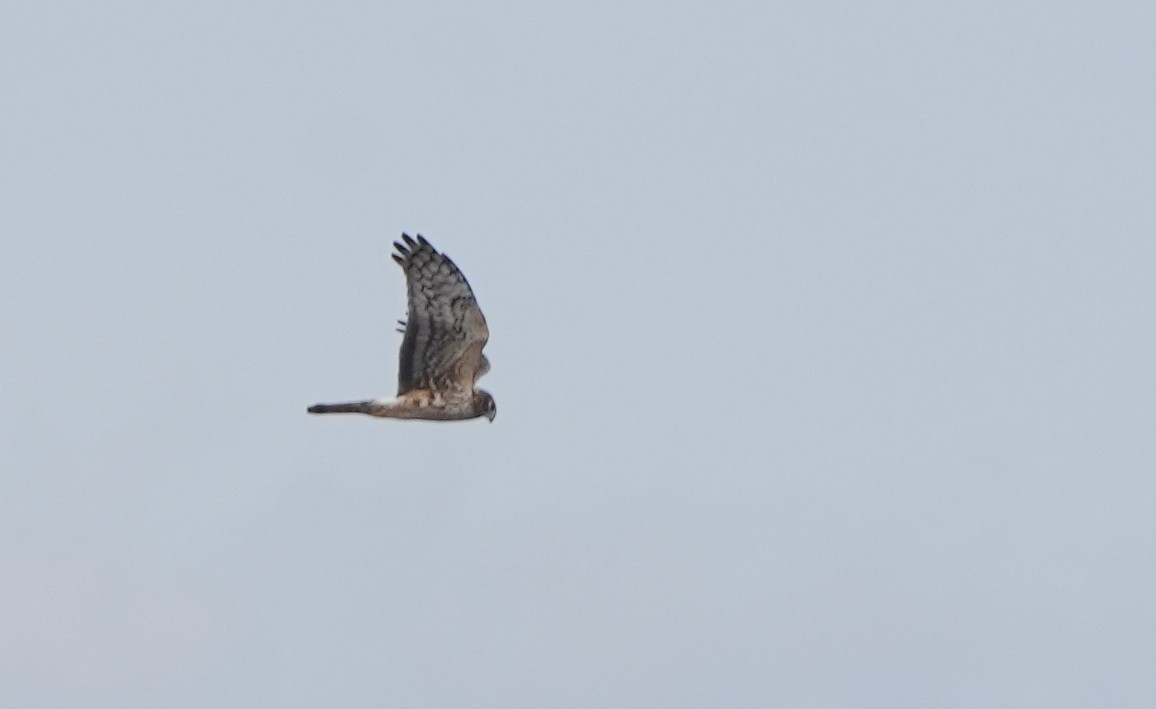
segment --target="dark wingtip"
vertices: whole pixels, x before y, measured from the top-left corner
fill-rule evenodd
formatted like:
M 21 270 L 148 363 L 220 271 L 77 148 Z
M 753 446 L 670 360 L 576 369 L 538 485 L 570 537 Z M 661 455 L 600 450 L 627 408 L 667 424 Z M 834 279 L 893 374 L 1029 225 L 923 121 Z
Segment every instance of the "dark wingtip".
M 308 407 L 307 412 L 312 414 L 321 413 L 323 412 L 323 405 L 320 404 L 316 404 Z
M 413 247 L 417 245 L 414 239 L 407 234 L 403 232 L 402 237 L 403 239 L 408 246 Z M 417 237 L 420 239 L 420 235 Z
M 417 239 L 420 245 L 429 246 L 429 242 L 420 234 L 417 234 Z
M 397 254 L 392 254 L 391 256 L 394 261 L 400 265 L 404 267 L 406 263 L 405 258 Z

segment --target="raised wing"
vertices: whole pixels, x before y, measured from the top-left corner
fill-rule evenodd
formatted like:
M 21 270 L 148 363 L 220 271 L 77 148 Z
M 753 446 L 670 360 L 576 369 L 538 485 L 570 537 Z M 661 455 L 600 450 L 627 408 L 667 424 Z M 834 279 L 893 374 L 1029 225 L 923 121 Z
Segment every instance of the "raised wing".
M 438 252 L 420 235 L 415 239 L 403 233 L 404 243 L 394 242 L 397 253 L 391 256 L 402 267 L 407 279 L 407 315 L 399 359 L 398 396 L 416 389 L 448 390 L 453 389 L 472 390 L 475 380 L 488 369 L 488 362 L 481 353 L 489 336 L 485 319 L 463 274 L 449 258 Z

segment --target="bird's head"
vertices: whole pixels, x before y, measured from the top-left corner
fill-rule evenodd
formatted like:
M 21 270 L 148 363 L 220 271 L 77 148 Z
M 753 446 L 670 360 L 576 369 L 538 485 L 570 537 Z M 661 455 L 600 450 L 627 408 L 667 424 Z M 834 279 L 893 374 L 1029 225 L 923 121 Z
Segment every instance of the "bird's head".
M 485 416 L 491 423 L 496 416 L 497 409 L 495 400 L 489 392 L 480 389 L 475 391 L 473 400 L 474 406 L 474 410 L 478 416 Z

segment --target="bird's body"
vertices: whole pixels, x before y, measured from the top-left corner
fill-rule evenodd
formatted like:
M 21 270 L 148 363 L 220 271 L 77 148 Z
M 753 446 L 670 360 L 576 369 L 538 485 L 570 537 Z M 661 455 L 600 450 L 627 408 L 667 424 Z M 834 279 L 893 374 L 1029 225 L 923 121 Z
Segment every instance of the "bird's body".
M 481 353 L 488 339 L 488 327 L 471 289 L 463 274 L 449 258 L 438 252 L 419 234 L 415 240 L 403 233 L 404 243 L 394 242 L 397 252 L 393 257 L 407 275 L 407 319 L 402 321 L 404 336 L 399 355 L 398 392 L 397 397 L 335 404 L 319 404 L 309 407 L 309 413 L 361 413 L 384 418 L 439 420 L 462 420 L 485 416 L 492 421 L 496 413 L 496 406 L 489 392 L 475 388 L 476 381 L 490 369 L 489 360 Z

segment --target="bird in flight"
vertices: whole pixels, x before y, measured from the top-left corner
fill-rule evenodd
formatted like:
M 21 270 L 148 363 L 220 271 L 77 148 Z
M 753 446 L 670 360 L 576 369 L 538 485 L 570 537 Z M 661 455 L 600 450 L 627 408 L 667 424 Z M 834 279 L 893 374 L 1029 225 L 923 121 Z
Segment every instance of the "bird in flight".
M 496 404 L 490 393 L 475 387 L 477 380 L 489 370 L 490 364 L 482 351 L 489 337 L 484 316 L 464 275 L 450 259 L 436 250 L 419 233 L 415 239 L 403 233 L 403 242 L 393 242 L 397 252 L 391 256 L 403 269 L 407 283 L 407 318 L 402 322 L 404 336 L 400 350 L 397 397 L 391 398 L 309 406 L 308 413 L 360 413 L 386 418 L 440 420 L 459 420 L 485 417 L 492 422 L 496 414 Z

